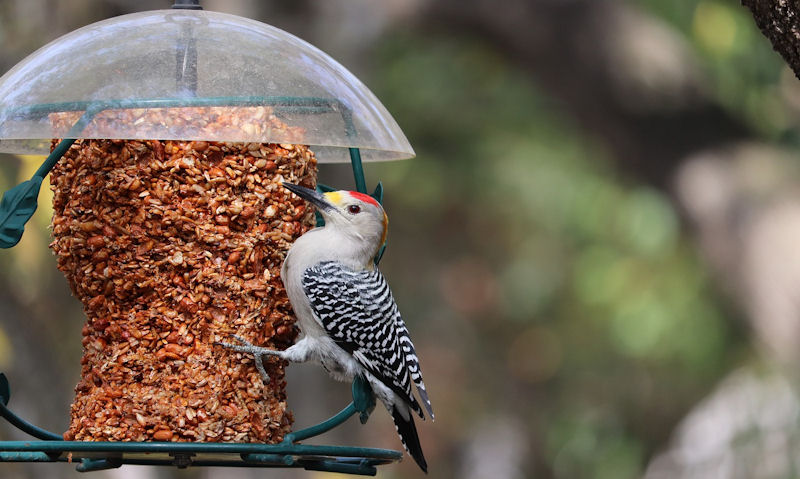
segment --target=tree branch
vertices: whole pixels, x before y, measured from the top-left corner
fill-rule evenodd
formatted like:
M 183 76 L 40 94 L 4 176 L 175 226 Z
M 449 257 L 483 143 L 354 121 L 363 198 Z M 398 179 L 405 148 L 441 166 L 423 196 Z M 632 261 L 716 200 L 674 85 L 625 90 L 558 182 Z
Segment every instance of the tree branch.
M 791 68 L 799 79 L 800 77 L 800 4 L 795 0 L 742 0 L 742 4 L 749 8 L 758 26 L 764 35 L 771 41 L 774 50 L 780 54 Z

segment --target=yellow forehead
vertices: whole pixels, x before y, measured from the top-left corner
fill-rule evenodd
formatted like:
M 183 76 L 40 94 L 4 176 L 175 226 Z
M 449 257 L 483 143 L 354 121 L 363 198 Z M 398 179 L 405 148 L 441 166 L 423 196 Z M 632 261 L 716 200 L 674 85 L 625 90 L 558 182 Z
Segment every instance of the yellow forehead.
M 324 195 L 329 202 L 336 205 L 340 204 L 343 198 L 342 197 L 343 195 L 338 191 L 334 191 L 330 192 L 324 193 Z

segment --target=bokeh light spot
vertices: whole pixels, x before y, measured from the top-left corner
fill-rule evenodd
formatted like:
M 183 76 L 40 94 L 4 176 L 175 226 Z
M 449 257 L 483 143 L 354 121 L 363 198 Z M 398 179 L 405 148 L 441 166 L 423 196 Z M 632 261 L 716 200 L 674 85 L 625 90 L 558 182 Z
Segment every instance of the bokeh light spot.
M 549 327 L 534 326 L 528 329 L 518 336 L 510 345 L 507 356 L 509 369 L 515 377 L 527 382 L 536 383 L 550 379 L 556 374 L 562 363 L 563 354 L 561 340 Z
M 733 49 L 736 40 L 737 30 L 736 20 L 730 8 L 720 3 L 713 1 L 702 1 L 697 6 L 694 14 L 692 27 L 693 33 L 698 42 L 711 54 L 720 57 L 730 54 Z

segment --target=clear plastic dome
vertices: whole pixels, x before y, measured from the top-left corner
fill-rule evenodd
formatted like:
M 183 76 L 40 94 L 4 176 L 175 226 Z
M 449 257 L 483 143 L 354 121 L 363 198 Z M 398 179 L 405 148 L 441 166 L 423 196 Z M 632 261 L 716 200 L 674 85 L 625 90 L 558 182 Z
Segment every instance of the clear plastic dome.
M 208 11 L 188 10 L 156 10 L 117 17 L 80 28 L 37 50 L 0 78 L 0 151 L 23 153 L 48 153 L 50 138 L 78 137 L 83 138 L 210 140 L 214 141 L 296 143 L 311 145 L 321 162 L 348 161 L 350 147 L 360 148 L 363 160 L 388 160 L 414 157 L 413 149 L 393 118 L 371 91 L 345 68 L 317 48 L 277 28 L 242 17 Z M 74 126 L 83 115 L 87 125 Z

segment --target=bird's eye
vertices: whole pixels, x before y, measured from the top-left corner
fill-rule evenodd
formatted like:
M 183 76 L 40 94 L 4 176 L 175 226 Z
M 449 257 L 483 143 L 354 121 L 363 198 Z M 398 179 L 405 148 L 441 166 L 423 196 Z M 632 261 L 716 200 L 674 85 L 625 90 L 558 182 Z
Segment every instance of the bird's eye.
M 356 204 L 352 205 L 351 205 L 347 208 L 349 213 L 354 214 L 360 213 L 361 209 L 359 205 L 354 205 Z

